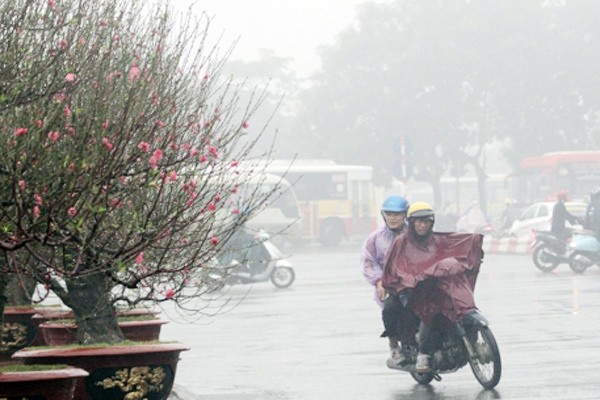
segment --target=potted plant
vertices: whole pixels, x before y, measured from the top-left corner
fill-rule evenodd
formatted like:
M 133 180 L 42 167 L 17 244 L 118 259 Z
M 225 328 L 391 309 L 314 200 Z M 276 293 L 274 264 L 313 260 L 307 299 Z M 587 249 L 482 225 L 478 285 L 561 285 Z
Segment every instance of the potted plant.
M 118 316 L 118 325 L 126 340 L 137 341 L 154 341 L 159 340 L 160 336 L 161 326 L 169 322 L 167 320 L 145 316 L 138 316 L 128 317 Z M 62 345 L 76 343 L 77 339 L 76 335 L 77 331 L 77 325 L 73 319 L 63 319 L 61 320 L 49 320 L 38 325 L 38 329 L 43 339 L 44 345 Z
M 80 345 L 117 344 L 125 340 L 117 319 L 116 306 L 129 307 L 170 302 L 194 314 L 204 313 L 214 293 L 204 284 L 216 257 L 233 233 L 279 189 L 275 186 L 271 193 L 247 193 L 239 205 L 231 197 L 246 180 L 261 176 L 263 172 L 248 161 L 261 131 L 252 132 L 248 121 L 263 99 L 260 93 L 248 104 L 239 105 L 236 86 L 220 74 L 223 60 L 216 49 L 204 49 L 209 21 L 190 14 L 182 19 L 172 18 L 167 4 L 149 9 L 143 1 L 101 0 L 92 3 L 73 0 L 26 1 L 17 0 L 0 4 L 0 36 L 11 39 L 0 41 L 0 132 L 0 199 L 4 205 L 0 214 L 0 249 L 29 256 L 32 261 L 14 266 L 20 274 L 32 277 L 71 309 L 77 325 L 77 340 Z M 33 363 L 24 349 L 13 355 Z M 134 374 L 130 367 L 125 373 L 112 364 L 113 373 Z M 131 352 L 134 344 L 113 347 Z M 174 346 L 176 354 L 186 348 Z M 43 357 L 46 362 L 61 357 Z
M 79 380 L 89 375 L 84 369 L 57 364 L 52 366 L 45 365 L 33 366 L 14 365 L 8 366 L 0 366 L 0 398 L 7 399 L 25 399 L 68 400 L 75 399 L 75 390 Z

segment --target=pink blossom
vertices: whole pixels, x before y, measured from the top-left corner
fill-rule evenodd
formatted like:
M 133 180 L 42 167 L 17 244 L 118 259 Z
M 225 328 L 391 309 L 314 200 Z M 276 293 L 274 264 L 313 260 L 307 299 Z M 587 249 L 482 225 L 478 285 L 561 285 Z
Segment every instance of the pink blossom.
M 120 36 L 118 35 L 114 35 L 113 37 L 113 41 L 118 42 L 120 40 Z
M 171 171 L 169 176 L 169 180 L 172 181 L 172 182 L 177 180 L 177 172 L 175 171 Z
M 138 66 L 137 63 L 132 63 L 130 68 L 129 75 L 129 79 L 130 81 L 134 81 L 138 79 L 140 75 L 140 71 Z
M 51 141 L 56 142 L 59 140 L 60 136 L 59 132 L 57 131 L 52 131 L 48 133 L 48 137 Z
M 216 208 L 215 204 L 211 202 L 211 203 L 208 204 L 207 209 L 211 211 L 214 211 Z
M 215 236 L 213 236 L 210 240 L 211 244 L 213 245 L 217 245 L 219 243 L 219 239 Z
M 72 73 L 67 73 L 65 77 L 65 81 L 70 82 L 74 82 L 76 78 L 76 74 Z
M 149 162 L 152 168 L 156 168 L 159 161 L 162 159 L 163 155 L 162 151 L 160 149 L 156 149 L 158 150 L 155 150 L 152 156 L 150 157 Z
M 18 137 L 23 136 L 28 133 L 28 129 L 23 127 L 20 127 L 15 130 L 15 136 Z
M 117 199 L 113 198 L 111 199 L 110 200 L 110 204 L 112 207 L 119 208 L 121 205 L 121 201 Z
M 137 148 L 141 151 L 145 153 L 148 153 L 150 149 L 150 144 L 146 142 L 142 141 L 137 146 Z
M 21 190 L 25 190 L 26 186 L 26 182 L 23 180 L 19 180 L 18 183 L 18 185 Z
M 244 121 L 242 125 L 243 128 L 246 129 L 249 127 L 249 123 L 248 121 Z
M 218 158 L 218 152 L 215 146 L 209 146 L 208 150 L 209 154 L 216 158 L 217 156 Z
M 66 98 L 66 97 L 65 93 L 61 92 L 59 92 L 53 96 L 53 101 L 58 102 L 64 102 Z
M 157 158 L 159 160 L 161 160 L 163 157 L 163 153 L 160 149 L 156 149 L 153 154 L 153 156 Z
M 108 138 L 104 137 L 102 139 L 102 143 L 107 150 L 110 151 L 113 149 L 114 145 L 110 142 Z
M 207 161 L 208 159 L 205 155 L 201 155 L 199 158 L 199 162 L 203 163 Z
M 67 48 L 69 44 L 67 40 L 63 39 L 62 38 L 59 42 L 59 45 L 62 50 L 68 49 Z
M 37 120 L 36 123 L 37 128 L 40 129 L 43 127 L 43 121 L 41 120 Z
M 71 110 L 69 106 L 67 105 L 66 104 L 64 108 L 63 112 L 64 110 L 64 115 L 68 117 L 69 116 L 71 115 Z
M 235 208 L 237 209 L 235 209 L 231 212 L 236 215 L 238 215 L 240 213 L 239 209 Z
M 39 218 L 40 214 L 40 209 L 38 205 L 35 205 L 33 209 L 33 215 L 35 219 Z
M 217 202 L 219 202 L 221 198 L 219 194 L 216 194 L 214 197 L 214 201 Z
M 230 165 L 232 167 L 237 167 L 239 164 L 239 162 L 237 161 L 232 161 Z
M 108 121 L 104 121 L 101 126 L 102 130 L 107 130 L 109 126 L 109 122 Z
M 194 148 L 192 150 L 191 148 L 190 155 L 193 157 L 195 157 L 198 153 L 199 152 L 198 149 Z
M 75 207 L 71 207 L 67 210 L 67 214 L 71 217 L 75 217 L 73 216 L 77 215 L 77 209 Z
M 175 295 L 176 294 L 175 290 L 171 289 L 168 289 L 165 295 L 167 299 L 172 299 Z
M 55 0 L 48 0 L 48 6 L 52 9 L 54 10 L 56 7 Z
M 140 252 L 135 259 L 135 263 L 137 264 L 141 264 L 143 262 L 144 258 L 144 252 Z

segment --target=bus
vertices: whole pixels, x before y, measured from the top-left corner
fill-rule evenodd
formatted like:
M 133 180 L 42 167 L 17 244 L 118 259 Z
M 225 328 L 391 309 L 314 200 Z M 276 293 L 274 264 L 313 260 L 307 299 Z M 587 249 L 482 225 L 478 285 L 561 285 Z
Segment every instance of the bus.
M 244 224 L 247 229 L 257 232 L 262 231 L 268 233 L 272 240 L 279 245 L 283 245 L 286 241 L 291 242 L 300 238 L 300 224 L 301 218 L 299 204 L 293 188 L 285 178 L 279 175 L 268 173 L 260 169 L 256 171 L 250 167 L 232 171 L 230 167 L 219 166 L 198 170 L 185 171 L 180 174 L 202 180 L 207 180 L 216 194 L 220 194 L 220 181 L 227 180 L 237 183 L 237 188 L 222 199 L 224 215 L 231 215 L 234 211 L 243 212 L 246 208 L 245 204 L 252 198 L 260 200 L 261 204 L 256 207 Z
M 268 162 L 264 166 L 266 172 L 284 176 L 292 185 L 299 204 L 301 215 L 301 234 L 303 241 L 311 241 L 316 240 L 325 246 L 336 246 L 344 239 L 357 235 L 365 236 L 377 227 L 376 218 L 377 213 L 374 201 L 374 189 L 372 181 L 373 170 L 371 166 L 359 165 L 340 165 L 331 160 L 295 159 L 297 160 L 273 160 Z
M 263 174 L 246 181 L 243 186 L 238 195 L 242 197 L 247 193 L 252 193 L 256 192 L 259 195 L 268 194 L 272 194 L 269 199 L 245 224 L 248 229 L 256 231 L 263 230 L 269 234 L 275 242 L 282 244 L 287 240 L 292 242 L 301 236 L 301 220 L 299 204 L 294 190 L 286 179 L 278 175 L 272 174 Z
M 527 157 L 522 160 L 517 169 L 510 177 L 511 196 L 519 203 L 526 204 L 545 201 L 555 201 L 557 193 L 561 190 L 566 190 L 569 196 L 569 200 L 576 201 L 588 201 L 590 190 L 595 187 L 600 187 L 600 151 L 566 151 L 547 153 L 539 156 Z

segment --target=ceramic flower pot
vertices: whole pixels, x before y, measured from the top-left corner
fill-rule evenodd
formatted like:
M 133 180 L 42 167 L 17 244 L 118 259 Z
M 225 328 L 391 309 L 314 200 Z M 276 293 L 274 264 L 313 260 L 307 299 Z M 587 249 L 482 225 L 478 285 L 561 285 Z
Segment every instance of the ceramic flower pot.
M 143 320 L 121 321 L 118 324 L 125 338 L 132 341 L 155 341 L 159 339 L 161 329 L 162 325 L 168 323 L 166 320 L 154 319 Z M 77 325 L 73 323 L 57 322 L 48 321 L 39 324 L 38 329 L 41 334 L 45 345 L 58 346 L 77 343 Z
M 12 356 L 27 364 L 69 364 L 86 370 L 90 375 L 79 381 L 75 390 L 75 399 L 82 400 L 124 400 L 133 399 L 166 400 L 170 394 L 173 384 L 180 353 L 190 348 L 180 343 L 163 343 L 151 342 L 146 344 L 101 346 L 86 346 L 42 348 L 38 349 L 32 348 L 19 350 Z
M 65 368 L 29 371 L 0 372 L 0 399 L 34 399 L 57 400 L 69 400 L 74 399 L 75 391 L 78 382 L 89 375 L 85 370 L 79 368 L 69 367 L 63 367 Z

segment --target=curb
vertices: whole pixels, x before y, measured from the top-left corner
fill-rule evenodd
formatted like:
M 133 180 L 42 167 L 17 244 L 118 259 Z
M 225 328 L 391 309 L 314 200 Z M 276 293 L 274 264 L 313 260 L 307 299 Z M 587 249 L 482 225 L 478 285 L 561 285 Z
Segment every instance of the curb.
M 527 255 L 532 253 L 532 247 L 531 249 L 532 240 L 528 238 L 495 238 L 487 236 L 484 236 L 483 245 L 483 250 L 489 254 L 523 254 Z

